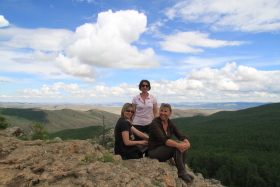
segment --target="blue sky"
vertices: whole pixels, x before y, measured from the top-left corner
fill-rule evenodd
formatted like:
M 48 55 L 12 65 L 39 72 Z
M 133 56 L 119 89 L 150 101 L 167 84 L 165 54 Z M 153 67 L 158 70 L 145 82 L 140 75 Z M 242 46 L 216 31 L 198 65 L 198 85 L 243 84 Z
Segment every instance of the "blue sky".
M 150 93 L 156 96 L 159 103 L 166 102 L 174 103 L 183 102 L 280 102 L 280 0 L 189 0 L 185 1 L 173 0 L 155 0 L 151 1 L 125 0 L 0 0 L 0 102 L 85 103 L 91 104 L 96 103 L 131 102 L 133 96 L 139 94 L 138 83 L 143 79 L 150 80 L 152 87 Z

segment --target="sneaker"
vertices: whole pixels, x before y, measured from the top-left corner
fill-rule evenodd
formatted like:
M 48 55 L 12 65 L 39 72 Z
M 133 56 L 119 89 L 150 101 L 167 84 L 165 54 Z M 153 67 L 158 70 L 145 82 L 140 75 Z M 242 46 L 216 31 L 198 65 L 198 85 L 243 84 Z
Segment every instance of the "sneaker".
M 184 175 L 179 176 L 179 178 L 181 178 L 184 182 L 189 183 L 193 180 L 188 176 L 190 175 L 186 174 Z

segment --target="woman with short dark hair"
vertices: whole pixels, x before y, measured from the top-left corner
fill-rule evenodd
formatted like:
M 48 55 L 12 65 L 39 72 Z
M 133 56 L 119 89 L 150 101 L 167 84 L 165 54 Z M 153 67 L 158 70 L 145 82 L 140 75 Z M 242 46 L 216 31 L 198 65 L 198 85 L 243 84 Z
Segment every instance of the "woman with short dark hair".
M 150 158 L 157 158 L 160 162 L 164 162 L 174 157 L 175 164 L 177 168 L 178 172 L 178 177 L 185 181 L 187 183 L 192 181 L 194 177 L 186 172 L 185 166 L 187 149 L 191 146 L 188 140 L 188 136 L 181 133 L 178 128 L 169 118 L 172 113 L 172 109 L 170 105 L 163 103 L 160 107 L 160 113 L 159 117 L 155 118 L 152 122 L 150 126 L 150 131 L 148 145 L 148 154 Z M 179 141 L 172 140 L 172 136 L 173 134 L 177 137 Z
M 153 119 L 159 115 L 158 112 L 157 100 L 153 95 L 148 92 L 151 88 L 151 83 L 147 80 L 141 80 L 139 84 L 139 90 L 142 92 L 134 97 L 133 96 L 132 103 L 135 108 L 135 115 L 132 123 L 135 128 L 140 131 L 144 133 L 144 132 L 149 134 L 149 126 Z M 134 134 L 135 140 L 141 140 L 141 138 Z

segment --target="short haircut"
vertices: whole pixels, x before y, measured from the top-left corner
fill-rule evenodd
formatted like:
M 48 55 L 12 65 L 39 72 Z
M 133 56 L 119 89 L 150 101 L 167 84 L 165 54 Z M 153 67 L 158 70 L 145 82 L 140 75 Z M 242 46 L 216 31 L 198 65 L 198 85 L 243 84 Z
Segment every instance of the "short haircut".
M 160 109 L 164 108 L 168 108 L 170 111 L 171 113 L 172 111 L 172 109 L 170 104 L 166 103 L 162 103 L 160 107 Z
M 144 82 L 146 82 L 149 86 L 149 91 L 151 88 L 151 86 L 149 81 L 144 79 L 140 81 L 139 86 L 139 90 L 141 90 L 141 87 Z

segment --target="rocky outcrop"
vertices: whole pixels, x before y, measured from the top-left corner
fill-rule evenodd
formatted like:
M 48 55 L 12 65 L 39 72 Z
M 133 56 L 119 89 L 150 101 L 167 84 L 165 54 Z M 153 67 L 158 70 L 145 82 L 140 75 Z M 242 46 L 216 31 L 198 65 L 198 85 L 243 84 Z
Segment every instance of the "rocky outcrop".
M 88 140 L 79 140 L 63 141 L 59 140 L 45 141 L 40 140 L 30 141 L 22 141 L 15 138 L 0 133 L 0 187 L 15 187 L 36 186 L 49 187 L 47 186 L 59 187 L 63 186 L 68 187 L 96 187 L 105 186 L 109 187 L 114 186 L 142 187 L 157 186 L 170 187 L 174 186 L 207 187 L 222 186 L 219 181 L 213 180 L 207 180 L 203 178 L 201 174 L 194 174 L 195 179 L 191 184 L 187 184 L 177 177 L 177 172 L 176 167 L 167 162 L 161 163 L 154 159 L 145 158 L 134 160 L 123 160 L 117 155 L 113 155 L 103 147 Z M 193 173 L 188 169 L 190 173 Z
M 19 127 L 10 127 L 12 128 L 8 128 L 3 131 L 3 134 L 7 134 L 5 135 L 9 136 L 22 137 L 24 133 L 23 129 L 22 129 Z

